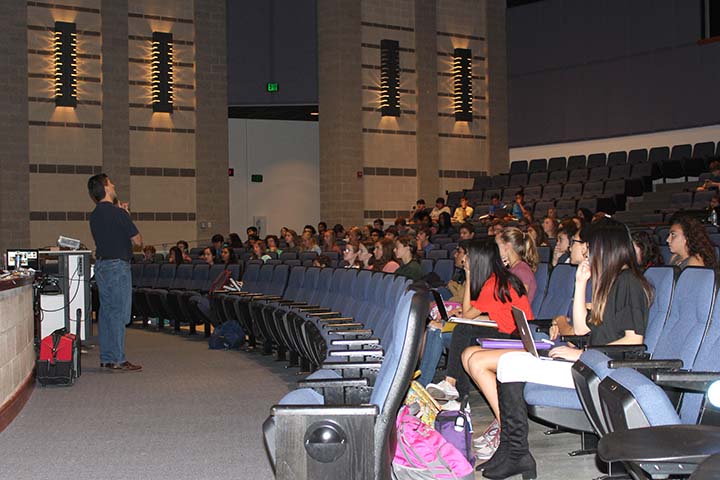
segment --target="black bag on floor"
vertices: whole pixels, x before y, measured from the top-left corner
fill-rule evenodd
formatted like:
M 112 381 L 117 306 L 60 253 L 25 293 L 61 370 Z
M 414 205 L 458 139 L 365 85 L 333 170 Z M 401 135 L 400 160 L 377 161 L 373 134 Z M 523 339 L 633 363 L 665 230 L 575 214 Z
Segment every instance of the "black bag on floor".
M 245 333 L 239 323 L 234 321 L 228 321 L 216 326 L 208 340 L 209 349 L 237 349 L 245 342 Z

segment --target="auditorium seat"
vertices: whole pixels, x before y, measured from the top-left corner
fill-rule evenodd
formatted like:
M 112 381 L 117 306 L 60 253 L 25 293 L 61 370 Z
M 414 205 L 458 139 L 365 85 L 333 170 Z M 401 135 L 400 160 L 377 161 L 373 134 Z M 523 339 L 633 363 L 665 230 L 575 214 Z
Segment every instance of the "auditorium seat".
M 589 174 L 588 178 L 590 181 L 597 180 L 604 180 L 608 178 L 610 174 L 610 170 L 609 167 L 602 165 L 604 166 L 599 166 L 591 168 Z
M 530 174 L 526 185 L 533 186 L 538 186 L 540 187 L 548 182 L 548 172 L 537 172 Z
M 525 198 L 525 202 L 532 202 L 540 199 L 542 195 L 542 188 L 539 184 L 535 186 L 528 186 L 523 189 L 523 191 Z
M 560 198 L 562 195 L 562 184 L 547 184 L 543 189 L 541 200 L 554 200 Z
M 529 166 L 528 173 L 531 174 L 538 172 L 543 172 L 547 171 L 547 160 L 544 158 L 539 158 L 531 160 Z
M 570 182 L 583 182 L 587 181 L 589 172 L 587 168 L 579 168 L 572 170 L 570 170 L 568 180 Z
M 643 148 L 644 149 L 637 149 L 631 150 L 628 154 L 628 163 L 632 165 L 642 164 L 648 162 L 648 150 Z
M 632 165 L 623 163 L 625 164 L 621 164 L 613 166 L 611 168 L 608 178 L 615 179 L 626 179 L 630 178 L 632 170 Z
M 556 202 L 556 206 L 558 217 L 562 218 L 574 216 L 576 212 L 576 208 L 577 200 L 570 198 L 561 198 Z
M 568 170 L 559 170 L 557 171 L 553 171 L 549 173 L 547 181 L 549 183 L 566 183 L 568 180 Z
M 603 194 L 604 188 L 604 183 L 601 179 L 596 181 L 591 181 L 586 183 L 584 187 L 583 196 L 588 197 L 599 196 Z
M 541 255 L 541 261 L 537 266 L 535 273 L 536 285 L 536 292 L 531 304 L 531 308 L 534 313 L 539 311 L 546 292 L 549 278 L 549 258 L 550 252 L 549 247 L 538 247 L 538 249 L 542 249 L 545 254 Z
M 509 172 L 510 174 L 527 173 L 528 169 L 528 160 L 517 160 L 511 162 Z
M 693 192 L 678 192 L 672 194 L 671 199 L 671 207 L 675 209 L 687 209 L 692 206 L 693 196 Z
M 565 171 L 567 167 L 566 157 L 554 157 L 549 159 L 548 164 L 548 171 L 550 172 L 561 171 Z
M 427 253 L 427 258 L 436 261 L 440 259 L 447 259 L 448 257 L 448 252 L 445 250 L 432 250 L 428 252 Z
M 573 155 L 568 157 L 567 170 L 586 169 L 586 155 Z
M 582 196 L 583 186 L 582 182 L 576 182 L 570 183 L 565 184 L 563 189 L 562 196 L 569 198 L 579 198 Z
M 608 154 L 607 161 L 607 166 L 612 168 L 616 166 L 625 165 L 628 160 L 628 153 L 625 151 L 615 151 Z
M 599 167 L 605 167 L 607 163 L 607 157 L 605 153 L 592 153 L 587 158 L 587 168 L 591 169 Z
M 501 174 L 491 177 L 491 184 L 492 188 L 499 189 L 500 189 L 507 186 L 509 181 L 509 175 L 505 174 Z
M 483 189 L 490 188 L 492 184 L 492 179 L 488 176 L 479 176 L 474 178 L 473 186 L 472 190 L 478 191 Z
M 528 175 L 524 173 L 514 174 L 510 175 L 509 184 L 508 182 L 509 187 L 517 187 L 519 188 L 525 186 L 528 182 Z
M 452 278 L 453 273 L 454 269 L 454 259 L 437 259 L 435 263 L 433 270 L 442 280 L 445 283 L 449 282 Z

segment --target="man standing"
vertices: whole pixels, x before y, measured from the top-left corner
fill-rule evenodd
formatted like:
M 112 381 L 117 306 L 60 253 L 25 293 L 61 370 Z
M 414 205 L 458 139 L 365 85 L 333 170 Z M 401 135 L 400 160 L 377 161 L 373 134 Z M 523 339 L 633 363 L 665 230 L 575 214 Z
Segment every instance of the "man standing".
M 133 245 L 142 246 L 142 237 L 130 217 L 127 203 L 118 203 L 115 187 L 107 176 L 101 173 L 90 178 L 88 182 L 88 191 L 96 206 L 90 217 L 90 229 L 96 245 L 95 277 L 98 288 L 100 300 L 99 320 L 100 366 L 103 371 L 141 371 L 143 366 L 131 364 L 125 357 L 125 328 L 131 317 L 132 293 L 130 261 L 133 253 Z

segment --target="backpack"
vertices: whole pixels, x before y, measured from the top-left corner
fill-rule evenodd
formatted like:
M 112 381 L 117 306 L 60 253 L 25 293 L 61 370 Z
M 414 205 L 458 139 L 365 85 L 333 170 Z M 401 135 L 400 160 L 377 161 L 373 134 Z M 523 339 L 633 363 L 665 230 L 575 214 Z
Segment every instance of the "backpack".
M 237 349 L 244 343 L 245 337 L 245 332 L 237 321 L 228 321 L 216 326 L 208 340 L 209 349 Z
M 460 411 L 440 411 L 435 420 L 435 428 L 444 438 L 461 452 L 471 465 L 475 464 L 476 457 L 472 445 L 472 439 L 473 433 L 470 415 L 467 413 L 468 395 L 462 399 Z
M 445 440 L 441 434 L 432 428 L 426 425 L 410 413 L 408 406 L 403 406 L 398 415 L 396 423 L 397 434 L 395 455 L 393 461 L 393 478 L 400 480 L 444 480 L 448 479 L 471 480 L 475 479 L 473 467 L 457 448 Z

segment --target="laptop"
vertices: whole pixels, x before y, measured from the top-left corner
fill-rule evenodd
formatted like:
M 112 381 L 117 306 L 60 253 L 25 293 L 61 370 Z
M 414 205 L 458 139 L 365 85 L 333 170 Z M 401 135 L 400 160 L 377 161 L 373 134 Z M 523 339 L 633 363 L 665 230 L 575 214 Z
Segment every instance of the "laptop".
M 524 348 L 535 357 L 545 360 L 566 361 L 565 359 L 548 357 L 549 349 L 541 349 L 541 354 L 536 347 L 536 342 L 532 336 L 527 318 L 524 311 L 514 306 L 513 305 L 512 310 L 513 317 L 515 321 L 517 330 L 520 336 Z M 547 341 L 549 344 L 554 342 Z

